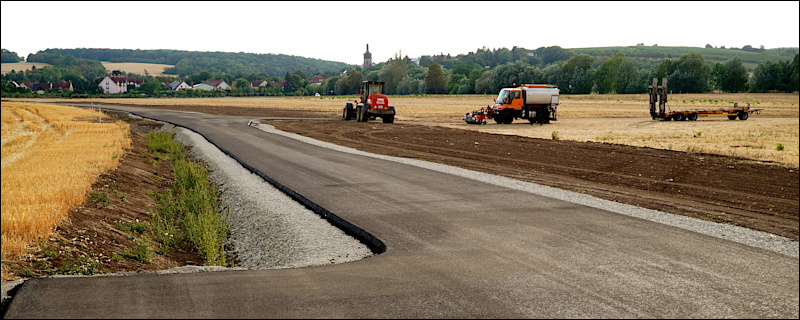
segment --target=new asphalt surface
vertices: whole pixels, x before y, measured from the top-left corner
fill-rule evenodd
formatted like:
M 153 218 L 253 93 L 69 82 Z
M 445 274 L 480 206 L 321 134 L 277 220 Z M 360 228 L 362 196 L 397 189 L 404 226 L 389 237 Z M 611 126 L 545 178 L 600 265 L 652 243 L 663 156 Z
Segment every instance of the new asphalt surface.
M 291 269 L 226 271 L 197 273 L 31 279 L 21 284 L 7 311 L 7 318 L 500 318 L 705 318 L 798 317 L 798 258 L 586 205 L 401 163 L 333 150 L 251 127 L 248 118 L 126 107 L 113 107 L 192 129 L 257 171 L 345 221 L 379 254 L 349 263 Z

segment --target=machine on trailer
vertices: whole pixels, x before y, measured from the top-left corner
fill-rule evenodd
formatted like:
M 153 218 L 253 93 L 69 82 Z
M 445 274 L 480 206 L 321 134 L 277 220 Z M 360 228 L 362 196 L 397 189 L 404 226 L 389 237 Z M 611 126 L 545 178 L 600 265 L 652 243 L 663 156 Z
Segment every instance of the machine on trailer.
M 739 107 L 737 102 L 732 107 L 713 109 L 703 109 L 668 111 L 666 110 L 667 96 L 667 78 L 662 78 L 662 85 L 657 85 L 657 78 L 654 78 L 652 84 L 648 86 L 650 98 L 650 114 L 653 120 L 657 120 L 668 121 L 672 120 L 679 121 L 688 120 L 693 121 L 697 120 L 699 116 L 716 115 L 726 115 L 729 120 L 733 120 L 737 119 L 743 120 L 747 120 L 752 113 L 758 114 L 762 109 L 751 109 L 749 103 L 744 107 Z
M 360 91 L 360 99 L 353 102 L 348 102 L 343 109 L 342 119 L 349 120 L 354 118 L 359 122 L 366 122 L 371 119 L 381 118 L 384 123 L 394 123 L 395 110 L 394 106 L 390 106 L 387 95 L 383 94 L 383 89 L 386 82 L 372 81 L 363 81 Z

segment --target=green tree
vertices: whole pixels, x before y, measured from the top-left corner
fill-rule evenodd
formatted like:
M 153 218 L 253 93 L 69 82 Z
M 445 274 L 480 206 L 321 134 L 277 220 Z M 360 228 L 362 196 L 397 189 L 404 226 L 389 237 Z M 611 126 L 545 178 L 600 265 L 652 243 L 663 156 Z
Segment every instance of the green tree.
M 740 57 L 735 57 L 727 61 L 723 66 L 723 75 L 720 81 L 720 89 L 726 92 L 731 92 L 733 93 L 742 92 L 746 90 L 748 79 L 748 75 Z
M 623 53 L 619 53 L 604 61 L 597 69 L 594 74 L 594 80 L 597 92 L 602 94 L 614 92 L 616 86 L 615 81 L 617 78 L 617 74 L 622 63 L 628 59 Z
M 593 81 L 592 77 L 594 73 L 594 69 L 592 67 L 594 60 L 591 56 L 585 55 L 574 55 L 565 64 L 563 69 L 567 86 L 560 89 L 565 93 L 590 93 L 593 85 Z
M 22 60 L 20 56 L 15 52 L 10 51 L 4 48 L 3 48 L 1 49 L 0 50 L 0 62 L 5 63 L 14 63 L 19 62 Z
M 238 89 L 246 89 L 249 87 L 250 81 L 243 77 L 242 77 L 235 79 L 235 87 Z
M 147 80 L 142 84 L 140 85 L 139 90 L 140 91 L 150 96 L 154 96 L 159 93 L 160 89 L 164 86 L 159 81 L 152 79 L 148 80 Z
M 767 92 L 777 90 L 780 85 L 781 74 L 782 72 L 780 63 L 767 61 L 767 62 L 757 65 L 754 71 L 753 80 L 751 91 L 756 92 Z
M 379 77 L 379 81 L 385 82 L 384 91 L 387 94 L 395 94 L 396 92 L 397 85 L 407 74 L 408 70 L 408 66 L 402 57 L 401 53 L 397 52 L 394 57 L 389 60 L 381 69 L 378 75 Z
M 445 79 L 444 74 L 440 65 L 434 62 L 428 69 L 428 73 L 425 79 L 426 89 L 427 87 L 427 93 L 438 94 L 445 93 L 447 88 L 447 82 Z
M 675 71 L 668 76 L 669 86 L 669 90 L 672 91 L 687 93 L 696 93 L 708 91 L 708 76 L 711 71 L 711 67 L 707 65 L 703 56 L 698 52 L 691 52 L 681 56 L 674 64 Z

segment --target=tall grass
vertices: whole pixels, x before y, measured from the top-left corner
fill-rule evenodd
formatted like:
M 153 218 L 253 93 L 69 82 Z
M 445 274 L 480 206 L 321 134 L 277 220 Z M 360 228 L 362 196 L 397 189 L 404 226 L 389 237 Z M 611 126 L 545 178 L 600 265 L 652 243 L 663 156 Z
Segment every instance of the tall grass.
M 129 125 L 123 122 L 112 122 L 107 118 L 102 124 L 82 120 L 91 118 L 91 112 L 80 108 L 28 103 L 2 102 L 2 181 L 1 192 L 2 222 L 0 226 L 2 237 L 2 258 L 23 254 L 36 239 L 49 235 L 56 226 L 67 218 L 69 210 L 82 202 L 91 190 L 91 185 L 101 173 L 116 168 L 122 156 L 130 146 Z
M 175 177 L 173 182 L 166 191 L 153 193 L 155 200 L 155 206 L 151 214 L 151 223 L 156 240 L 167 246 L 180 246 L 191 247 L 197 250 L 200 256 L 210 265 L 226 265 L 225 258 L 224 244 L 229 228 L 227 222 L 227 214 L 220 213 L 219 189 L 209 181 L 208 174 L 209 170 L 201 164 L 184 158 L 181 152 L 182 146 L 173 140 L 171 134 L 167 132 L 156 133 L 152 131 L 147 137 L 147 145 L 151 152 L 165 152 L 167 157 L 172 161 Z

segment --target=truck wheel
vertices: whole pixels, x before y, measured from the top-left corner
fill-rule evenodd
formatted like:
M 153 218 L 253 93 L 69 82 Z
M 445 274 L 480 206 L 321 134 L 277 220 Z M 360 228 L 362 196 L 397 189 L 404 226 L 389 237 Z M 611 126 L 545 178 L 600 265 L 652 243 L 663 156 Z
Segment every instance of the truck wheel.
M 383 123 L 393 123 L 394 119 L 394 115 L 389 115 L 387 116 L 382 117 Z
M 747 120 L 749 117 L 749 113 L 747 112 L 741 112 L 738 114 L 738 118 L 741 120 Z
M 504 124 L 510 124 L 513 122 L 514 118 L 513 114 L 509 112 L 507 112 L 502 116 L 503 120 L 502 120 Z
M 688 115 L 688 120 L 691 121 L 696 121 L 698 118 L 698 114 L 696 113 L 692 113 Z
M 728 115 L 727 118 L 730 120 L 735 120 L 737 117 L 737 115 L 733 114 L 732 115 Z

